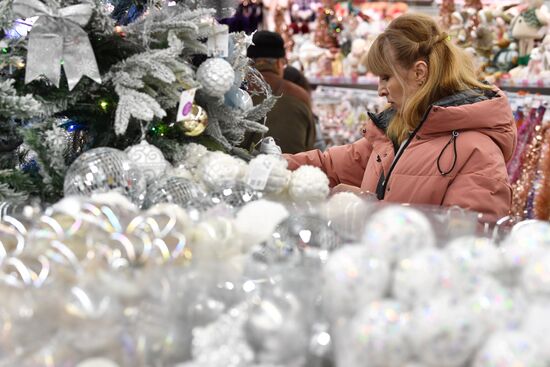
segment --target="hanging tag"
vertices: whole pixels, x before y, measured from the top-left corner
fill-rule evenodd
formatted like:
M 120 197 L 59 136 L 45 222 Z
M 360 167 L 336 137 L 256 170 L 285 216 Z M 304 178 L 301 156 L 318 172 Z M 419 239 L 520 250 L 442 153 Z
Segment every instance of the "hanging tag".
M 246 182 L 255 190 L 263 191 L 265 188 L 274 164 L 273 160 L 253 160 L 249 165 L 249 169 Z
M 193 89 L 185 90 L 181 93 L 176 120 L 178 122 L 188 120 L 190 116 L 192 109 L 195 95 L 197 88 L 191 88 Z
M 208 55 L 214 57 L 227 57 L 229 52 L 229 33 L 227 25 L 217 24 L 213 25 L 214 33 L 207 41 Z

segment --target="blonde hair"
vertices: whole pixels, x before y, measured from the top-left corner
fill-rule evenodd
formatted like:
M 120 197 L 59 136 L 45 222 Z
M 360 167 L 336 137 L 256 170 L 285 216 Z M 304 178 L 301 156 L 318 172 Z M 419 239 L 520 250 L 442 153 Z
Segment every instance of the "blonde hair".
M 399 71 L 398 66 L 405 70 L 410 69 L 418 60 L 424 60 L 428 66 L 428 75 L 424 84 L 412 95 L 406 100 L 389 125 L 386 133 L 393 140 L 399 143 L 403 142 L 407 137 L 409 132 L 416 128 L 431 104 L 442 98 L 464 90 L 475 88 L 490 89 L 491 87 L 477 80 L 471 59 L 460 49 L 452 43 L 446 33 L 442 31 L 431 17 L 421 14 L 405 14 L 392 21 L 383 33 L 378 36 L 370 49 L 366 59 L 366 66 L 369 71 L 378 76 L 395 76 L 405 91 L 406 85 Z

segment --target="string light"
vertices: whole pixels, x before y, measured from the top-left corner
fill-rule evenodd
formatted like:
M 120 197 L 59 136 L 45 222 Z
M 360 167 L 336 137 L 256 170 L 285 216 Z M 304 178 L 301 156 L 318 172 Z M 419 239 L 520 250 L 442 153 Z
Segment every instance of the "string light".
M 105 112 L 107 112 L 108 107 L 109 105 L 108 101 L 104 100 L 101 100 L 99 103 L 100 108 Z

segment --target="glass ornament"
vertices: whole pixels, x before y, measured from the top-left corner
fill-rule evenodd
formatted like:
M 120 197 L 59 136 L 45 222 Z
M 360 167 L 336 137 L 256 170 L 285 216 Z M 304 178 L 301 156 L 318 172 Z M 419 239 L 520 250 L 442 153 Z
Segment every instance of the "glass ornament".
M 205 130 L 208 124 L 208 116 L 205 109 L 193 102 L 190 112 L 186 115 L 184 119 L 175 123 L 175 124 L 184 134 L 188 136 L 195 137 L 201 135 Z
M 205 199 L 206 195 L 198 185 L 193 181 L 184 177 L 172 176 L 164 176 L 154 181 L 148 186 L 146 195 L 145 196 L 144 207 L 147 208 L 160 203 L 172 203 L 180 205 L 182 207 L 195 206 L 199 203 L 203 203 Z
M 253 106 L 253 102 L 251 97 L 246 91 L 236 87 L 232 87 L 224 96 L 225 104 L 231 107 L 239 110 L 245 113 L 249 111 Z
M 359 310 L 372 301 L 383 298 L 388 289 L 391 278 L 389 264 L 384 260 L 369 257 L 363 247 L 359 245 L 346 245 L 331 253 L 327 261 L 324 265 L 323 274 L 324 283 L 323 290 L 323 297 L 324 311 L 330 319 L 342 316 L 352 316 Z
M 542 367 L 546 366 L 546 362 L 542 357 L 541 351 L 535 340 L 524 332 L 518 331 L 503 331 L 492 335 L 478 353 L 472 364 L 473 367 L 514 367 L 518 366 L 533 367 Z
M 501 244 L 501 249 L 504 265 L 513 272 L 519 272 L 521 268 L 525 266 L 534 259 L 538 258 L 544 250 L 550 248 L 550 223 L 545 221 L 533 220 L 528 220 L 515 224 L 508 236 Z
M 113 190 L 118 192 L 128 197 L 134 203 L 139 206 L 144 200 L 146 188 L 146 181 L 145 177 L 142 173 L 127 156 L 124 152 L 112 148 L 103 147 L 90 150 L 79 156 L 70 166 L 65 176 L 64 185 L 64 192 L 65 196 L 74 195 L 88 196 L 94 193 L 106 192 Z
M 384 259 L 388 261 L 392 264 L 402 259 L 410 256 L 423 247 L 432 247 L 436 245 L 436 241 L 434 232 L 431 223 L 423 213 L 416 209 L 405 206 L 390 205 L 378 211 L 371 216 L 364 229 L 363 233 L 362 242 L 368 249 L 370 254 L 375 257 Z
M 215 205 L 222 203 L 226 204 L 233 208 L 239 208 L 250 202 L 260 199 L 262 197 L 262 193 L 255 190 L 247 184 L 241 181 L 228 181 L 219 183 L 219 187 L 210 193 L 210 201 Z

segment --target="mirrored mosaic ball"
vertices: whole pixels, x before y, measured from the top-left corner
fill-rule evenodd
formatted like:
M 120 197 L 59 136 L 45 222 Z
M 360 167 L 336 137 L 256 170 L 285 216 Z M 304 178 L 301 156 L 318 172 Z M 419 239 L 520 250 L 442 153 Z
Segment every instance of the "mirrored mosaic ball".
M 263 195 L 261 193 L 255 190 L 248 184 L 240 181 L 226 181 L 219 184 L 217 189 L 213 190 L 210 194 L 211 196 L 211 200 L 214 205 L 224 203 L 234 208 L 239 208 L 252 201 L 260 199 Z
M 72 164 L 67 171 L 64 182 L 64 196 L 75 195 L 87 196 L 93 193 L 99 193 L 111 191 L 116 191 L 126 196 L 137 205 L 141 205 L 144 199 L 146 190 L 146 178 L 124 152 L 113 148 L 99 147 L 88 151 L 79 156 Z
M 148 186 L 145 200 L 144 207 L 147 208 L 160 203 L 172 203 L 180 205 L 182 207 L 195 206 L 204 201 L 206 195 L 196 183 L 189 179 L 177 176 L 166 176 L 156 180 Z

